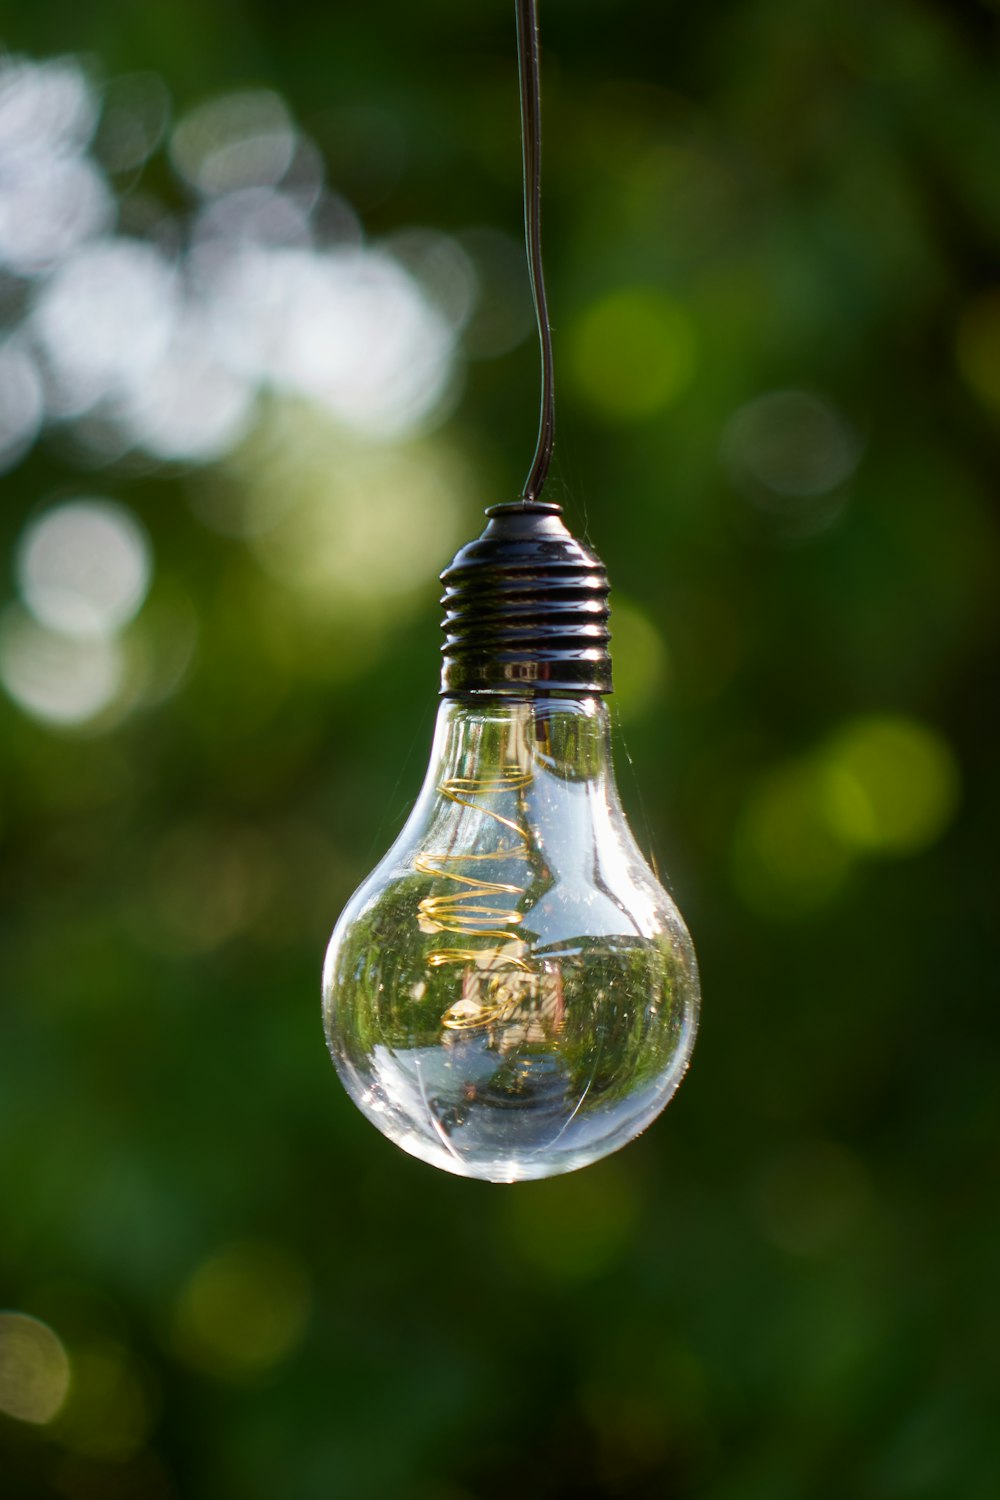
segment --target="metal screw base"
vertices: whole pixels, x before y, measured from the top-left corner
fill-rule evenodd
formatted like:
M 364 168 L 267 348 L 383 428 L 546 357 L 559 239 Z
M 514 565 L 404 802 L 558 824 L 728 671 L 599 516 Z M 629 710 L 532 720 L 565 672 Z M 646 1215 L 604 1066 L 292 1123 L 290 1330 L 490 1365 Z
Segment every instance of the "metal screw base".
M 544 693 L 609 694 L 612 690 L 607 573 L 598 557 L 570 534 L 555 503 L 523 500 L 489 508 L 489 523 L 481 536 L 461 549 L 443 575 L 445 618 L 441 693 L 446 696 L 478 694 L 533 696 Z

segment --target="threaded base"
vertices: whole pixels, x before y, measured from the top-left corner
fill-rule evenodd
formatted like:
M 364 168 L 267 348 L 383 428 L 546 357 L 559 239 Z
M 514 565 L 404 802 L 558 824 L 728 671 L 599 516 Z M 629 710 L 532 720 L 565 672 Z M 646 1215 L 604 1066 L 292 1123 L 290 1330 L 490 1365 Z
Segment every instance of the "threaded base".
M 570 534 L 556 504 L 522 501 L 489 509 L 490 522 L 480 538 L 464 547 L 442 575 L 444 620 L 442 695 L 493 694 L 524 695 L 561 691 L 602 695 L 612 691 L 607 573 L 598 557 Z

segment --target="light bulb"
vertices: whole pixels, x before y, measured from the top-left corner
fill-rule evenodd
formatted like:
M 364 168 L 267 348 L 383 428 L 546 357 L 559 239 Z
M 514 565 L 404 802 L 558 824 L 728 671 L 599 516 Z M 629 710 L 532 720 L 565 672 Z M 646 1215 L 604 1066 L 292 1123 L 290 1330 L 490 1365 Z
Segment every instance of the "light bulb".
M 495 507 L 490 528 L 448 569 L 444 693 L 424 787 L 397 842 L 352 898 L 334 930 L 324 969 L 324 1018 L 331 1054 L 347 1091 L 366 1117 L 406 1152 L 450 1172 L 502 1183 L 543 1177 L 581 1168 L 628 1143 L 656 1118 L 679 1085 L 694 1043 L 700 992 L 693 946 L 677 907 L 647 865 L 627 824 L 613 777 L 606 692 L 610 686 L 606 576 L 598 560 L 568 534 L 553 506 Z

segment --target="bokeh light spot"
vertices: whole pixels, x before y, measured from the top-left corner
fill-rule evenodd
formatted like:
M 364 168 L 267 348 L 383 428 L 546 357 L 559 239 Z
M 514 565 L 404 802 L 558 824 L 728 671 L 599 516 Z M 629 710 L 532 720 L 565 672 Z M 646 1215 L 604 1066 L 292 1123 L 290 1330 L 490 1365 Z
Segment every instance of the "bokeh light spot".
M 90 243 L 65 262 L 40 291 L 31 321 L 52 378 L 48 404 L 56 415 L 77 416 L 103 398 L 122 398 L 146 377 L 168 348 L 175 322 L 178 293 L 175 271 L 156 247 L 125 238 Z
M 256 549 L 263 565 L 284 583 L 320 594 L 338 590 L 338 600 L 329 599 L 330 607 L 343 614 L 353 604 L 378 609 L 388 599 L 421 586 L 441 551 L 442 538 L 456 531 L 453 505 L 447 489 L 438 489 L 433 482 L 434 467 L 411 454 L 411 465 L 400 455 L 374 455 L 346 463 L 323 495 L 322 491 L 292 513 L 286 522 Z
M 192 315 L 179 319 L 169 346 L 144 380 L 136 384 L 121 403 L 118 414 L 138 445 L 160 459 L 208 463 L 225 455 L 246 434 L 252 422 L 256 403 L 255 392 L 245 379 L 229 370 L 214 353 L 204 321 Z
M 71 59 L 61 58 L 38 63 L 24 59 L 5 59 L 0 70 L 0 140 L 5 154 L 24 156 L 43 151 L 58 155 L 77 154 L 88 144 L 96 125 L 98 109 L 95 95 L 82 69 Z
M 645 613 L 615 594 L 611 626 L 614 645 L 614 669 L 615 701 L 622 718 L 626 720 L 637 719 L 657 704 L 669 683 L 671 667 L 667 644 L 656 626 Z
M 227 462 L 227 484 L 204 488 L 194 501 L 205 520 L 218 529 L 248 537 L 262 568 L 311 610 L 341 619 L 348 615 L 363 625 L 366 617 L 381 620 L 409 605 L 439 568 L 441 554 L 461 542 L 470 487 L 464 464 L 436 439 L 384 447 L 353 441 L 319 407 L 283 405 Z
M 0 260 L 20 275 L 33 275 L 52 267 L 79 244 L 109 227 L 114 217 L 114 202 L 102 173 L 86 158 L 48 158 L 26 162 L 18 176 L 9 176 L 0 193 Z
M 950 746 L 936 731 L 918 721 L 900 716 L 885 716 L 859 720 L 834 738 L 825 758 L 824 814 L 831 831 L 847 848 L 870 854 L 903 855 L 918 852 L 933 843 L 950 823 L 959 801 L 960 773 Z
M 266 89 L 226 95 L 209 101 L 186 114 L 174 130 L 170 144 L 170 156 L 180 175 L 193 187 L 210 195 L 259 184 L 272 184 L 281 180 L 293 161 L 297 136 L 285 103 L 279 95 Z
M 146 71 L 121 75 L 110 80 L 104 89 L 103 106 L 95 142 L 95 153 L 112 173 L 128 172 L 142 165 L 160 143 L 166 131 L 170 110 L 169 93 L 162 79 L 155 73 Z
M 148 1435 L 154 1415 L 148 1376 L 123 1345 L 114 1339 L 96 1339 L 73 1349 L 73 1383 L 69 1398 L 60 1414 L 56 1434 L 63 1446 L 91 1458 L 119 1463 L 126 1461 L 141 1449 Z
M 349 248 L 325 252 L 246 245 L 237 253 L 212 259 L 200 268 L 201 294 L 210 302 L 214 344 L 219 356 L 230 369 L 283 395 L 303 397 L 327 409 L 342 422 L 377 439 L 397 437 L 421 423 L 439 406 L 453 373 L 455 341 L 452 329 L 404 268 L 384 252 Z
M 765 508 L 783 508 L 783 502 L 824 495 L 846 481 L 857 466 L 861 449 L 856 435 L 829 401 L 816 394 L 795 390 L 769 392 L 742 407 L 728 422 L 723 439 L 723 453 L 734 477 L 743 482 L 751 499 Z
M 466 251 L 456 239 L 427 229 L 410 229 L 393 235 L 384 247 L 414 277 L 433 307 L 441 313 L 450 328 L 457 330 L 464 328 L 479 300 L 480 293 L 475 267 Z
M 23 1422 L 39 1425 L 50 1423 L 63 1406 L 70 1386 L 70 1362 L 61 1341 L 47 1325 L 25 1314 L 4 1311 L 0 1316 L 0 1411 Z
M 593 305 L 583 316 L 577 326 L 572 350 L 574 375 L 581 390 L 606 416 L 623 421 L 642 420 L 669 406 L 690 383 L 696 366 L 697 336 L 691 316 L 679 303 L 654 289 L 638 287 L 619 290 Z
M 148 592 L 152 567 L 148 538 L 134 517 L 122 507 L 107 500 L 87 498 L 58 506 L 31 523 L 23 534 L 17 553 L 18 583 L 24 603 L 41 624 L 72 637 L 107 636 L 117 632 L 137 614 Z
M 84 725 L 102 713 L 114 701 L 124 678 L 124 657 L 119 643 L 112 637 L 73 638 L 42 627 L 16 605 L 9 608 L 0 622 L 0 680 L 8 694 L 22 709 L 43 722 L 66 727 Z
M 959 323 L 956 339 L 956 355 L 960 371 L 966 383 L 988 406 L 1000 412 L 1000 289 L 993 289 L 974 300 L 964 311 Z
M 147 708 L 163 703 L 176 693 L 184 682 L 196 653 L 199 629 L 198 615 L 192 600 L 168 579 L 158 590 L 156 599 L 145 608 L 141 624 L 131 636 L 133 684 L 137 704 Z
M 38 64 L 25 60 L 0 59 L 0 263 L 19 275 L 31 276 L 50 268 L 84 239 L 105 229 L 113 219 L 114 207 L 111 193 L 100 169 L 82 154 L 91 137 L 97 117 L 97 101 L 83 70 L 69 58 Z
M 523 343 L 533 329 L 534 313 L 524 266 L 524 248 L 513 237 L 493 228 L 479 227 L 465 231 L 457 242 L 472 266 L 478 292 L 464 335 L 463 348 L 472 359 L 490 359 L 502 356 Z
M 0 348 L 0 475 L 15 466 L 32 446 L 40 428 L 44 413 L 44 398 L 42 384 L 34 361 L 16 340 L 7 340 Z
M 195 215 L 192 228 L 192 239 L 196 248 L 194 262 L 225 258 L 226 249 L 245 244 L 310 248 L 313 241 L 313 230 L 308 210 L 299 197 L 270 187 L 255 186 L 234 191 L 206 201 Z
M 310 1303 L 309 1282 L 299 1262 L 278 1246 L 257 1242 L 245 1242 L 227 1247 L 200 1265 L 180 1293 L 174 1315 L 174 1342 L 179 1354 L 191 1365 L 218 1378 L 235 1381 L 252 1380 L 264 1374 L 290 1355 L 304 1334 Z
M 732 852 L 733 881 L 748 906 L 766 916 L 795 918 L 821 907 L 836 895 L 846 879 L 851 864 L 850 855 L 826 825 L 823 777 L 811 762 L 797 762 L 771 770 L 754 787 L 735 830 Z
M 260 416 L 262 394 L 320 405 L 340 424 L 378 442 L 400 438 L 441 419 L 458 393 L 457 335 L 470 317 L 477 292 L 477 271 L 456 240 L 418 228 L 397 236 L 397 253 L 366 245 L 351 205 L 325 190 L 323 156 L 299 132 L 282 97 L 266 89 L 217 97 L 182 117 L 168 146 L 177 172 L 199 197 L 174 216 L 156 195 L 126 188 L 115 233 L 115 194 L 105 172 L 138 174 L 167 131 L 171 103 L 163 81 L 149 73 L 123 75 L 105 86 L 102 111 L 83 70 L 74 63 L 33 64 L 0 62 L 0 267 L 38 282 L 28 290 L 8 279 L 0 290 L 14 312 L 13 335 L 0 349 L 0 473 L 21 461 L 48 422 L 86 464 L 114 462 L 134 449 L 164 463 L 213 464 L 244 440 Z

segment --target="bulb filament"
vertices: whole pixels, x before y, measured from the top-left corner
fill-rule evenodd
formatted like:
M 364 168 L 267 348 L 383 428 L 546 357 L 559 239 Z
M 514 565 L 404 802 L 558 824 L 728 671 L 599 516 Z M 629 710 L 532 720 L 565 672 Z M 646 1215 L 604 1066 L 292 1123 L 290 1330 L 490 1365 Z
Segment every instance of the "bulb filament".
M 516 902 L 501 904 L 497 898 L 523 897 L 527 888 L 514 882 L 485 879 L 468 871 L 480 862 L 527 861 L 530 847 L 528 831 L 520 824 L 472 800 L 490 793 L 518 791 L 531 784 L 532 771 L 510 766 L 487 778 L 449 778 L 438 787 L 443 798 L 484 815 L 512 836 L 491 851 L 462 853 L 420 853 L 413 863 L 419 872 L 448 880 L 459 889 L 423 898 L 417 906 L 420 930 L 482 940 L 480 946 L 441 946 L 427 955 L 427 964 L 434 969 L 452 964 L 464 965 L 461 996 L 442 1016 L 442 1026 L 453 1033 L 489 1027 L 501 1052 L 538 1040 L 561 1028 L 564 1018 L 562 979 L 558 966 L 547 964 L 540 970 L 527 960 L 528 946 L 513 930 L 524 920 Z
M 517 792 L 532 784 L 532 771 L 509 765 L 488 777 L 450 777 L 438 786 L 442 797 L 489 818 L 510 836 L 490 851 L 461 853 L 420 853 L 413 862 L 418 872 L 451 882 L 456 889 L 423 898 L 418 904 L 418 922 L 422 931 L 480 940 L 480 946 L 440 946 L 426 956 L 432 969 L 454 964 L 464 966 L 460 999 L 445 1011 L 440 1021 L 447 1031 L 460 1032 L 489 1028 L 494 1043 L 502 1053 L 545 1039 L 562 1028 L 566 1014 L 560 965 L 546 962 L 539 968 L 527 960 L 528 944 L 513 931 L 524 920 L 517 903 L 497 899 L 525 897 L 528 888 L 515 882 L 486 879 L 469 871 L 482 862 L 527 861 L 531 845 L 527 828 L 474 800 L 492 793 Z
M 511 882 L 484 879 L 467 871 L 481 862 L 526 861 L 530 847 L 527 831 L 519 824 L 471 799 L 491 793 L 521 790 L 532 781 L 532 772 L 511 766 L 488 777 L 458 777 L 445 779 L 438 790 L 445 799 L 489 818 L 512 835 L 514 839 L 487 852 L 418 854 L 413 863 L 419 872 L 451 881 L 459 889 L 423 898 L 417 906 L 420 929 L 429 933 L 446 933 L 487 940 L 487 945 L 475 948 L 453 946 L 441 947 L 428 954 L 427 963 L 434 968 L 457 963 L 493 967 L 497 961 L 530 974 L 532 966 L 522 957 L 527 945 L 508 930 L 521 924 L 522 916 L 515 904 L 497 904 L 495 897 L 522 897 L 527 888 Z

